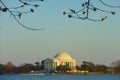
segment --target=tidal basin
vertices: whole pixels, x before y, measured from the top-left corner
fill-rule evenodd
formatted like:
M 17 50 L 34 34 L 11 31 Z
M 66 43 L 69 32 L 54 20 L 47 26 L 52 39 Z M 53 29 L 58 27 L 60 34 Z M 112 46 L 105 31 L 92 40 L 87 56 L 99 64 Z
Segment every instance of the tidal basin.
M 112 75 L 104 74 L 106 75 L 102 74 L 100 75 L 36 75 L 38 76 L 32 75 L 34 76 L 30 75 L 0 75 L 0 80 L 120 80 L 120 75 Z

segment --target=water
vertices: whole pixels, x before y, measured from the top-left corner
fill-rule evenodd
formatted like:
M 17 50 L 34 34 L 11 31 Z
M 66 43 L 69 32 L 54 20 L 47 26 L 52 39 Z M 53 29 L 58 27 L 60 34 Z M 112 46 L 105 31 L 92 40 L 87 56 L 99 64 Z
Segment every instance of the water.
M 0 75 L 0 80 L 120 80 L 120 75 L 54 75 L 56 76 L 52 75 L 36 76 L 31 76 L 17 75 Z

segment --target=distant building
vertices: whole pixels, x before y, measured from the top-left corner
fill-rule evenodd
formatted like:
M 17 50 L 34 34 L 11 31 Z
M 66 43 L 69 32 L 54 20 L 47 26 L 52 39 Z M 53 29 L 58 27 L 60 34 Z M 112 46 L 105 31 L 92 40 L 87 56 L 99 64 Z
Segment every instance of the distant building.
M 59 66 L 68 66 L 69 67 L 71 71 L 75 71 L 76 69 L 76 60 L 72 58 L 69 54 L 65 52 L 62 52 L 57 54 L 52 58 L 48 58 L 42 61 L 44 66 L 44 70 L 48 71 L 48 72 L 53 70 L 57 70 L 55 69 Z

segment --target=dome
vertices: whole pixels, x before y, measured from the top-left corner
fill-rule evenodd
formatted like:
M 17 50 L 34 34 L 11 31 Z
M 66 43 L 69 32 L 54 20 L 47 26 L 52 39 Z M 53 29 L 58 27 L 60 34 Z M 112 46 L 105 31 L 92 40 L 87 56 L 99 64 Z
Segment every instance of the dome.
M 69 54 L 65 52 L 60 52 L 62 53 L 58 53 L 58 54 L 54 56 L 54 59 L 61 60 L 71 60 L 72 58 Z

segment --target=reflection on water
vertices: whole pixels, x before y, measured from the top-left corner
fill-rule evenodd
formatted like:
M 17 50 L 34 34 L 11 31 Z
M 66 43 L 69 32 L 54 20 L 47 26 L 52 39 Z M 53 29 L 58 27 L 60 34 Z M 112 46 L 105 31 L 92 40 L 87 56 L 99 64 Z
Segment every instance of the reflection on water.
M 52 75 L 36 76 L 32 76 L 18 75 L 0 75 L 0 80 L 120 80 L 120 75 L 54 75 L 56 76 Z

